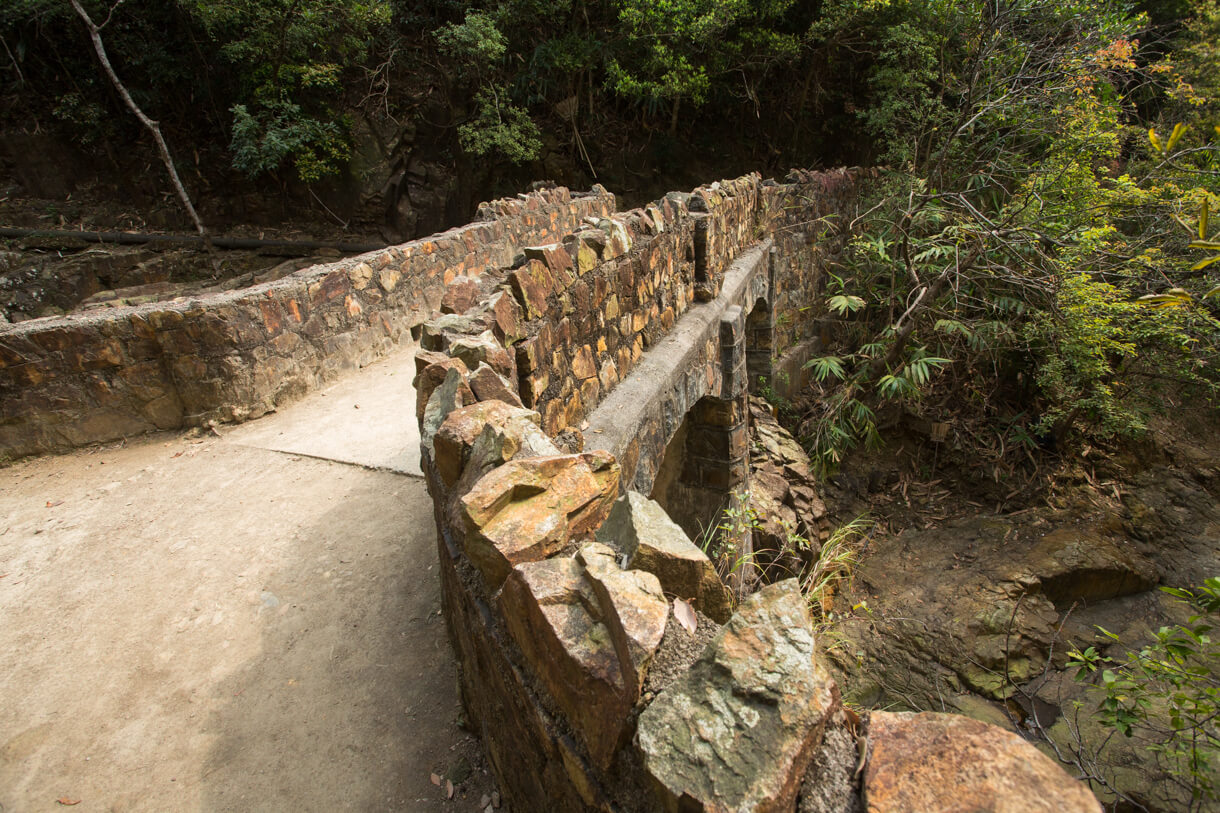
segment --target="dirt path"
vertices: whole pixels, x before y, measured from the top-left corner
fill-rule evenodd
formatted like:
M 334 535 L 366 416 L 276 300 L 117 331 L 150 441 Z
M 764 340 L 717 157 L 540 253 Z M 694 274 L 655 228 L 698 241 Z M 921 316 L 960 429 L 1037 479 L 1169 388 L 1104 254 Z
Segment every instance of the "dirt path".
M 459 729 L 454 666 L 440 615 L 432 511 L 422 481 L 411 476 L 256 447 L 249 429 L 231 438 L 168 436 L 23 463 L 0 470 L 0 812 L 63 810 L 58 800 L 81 800 L 75 811 L 188 811 L 475 810 L 491 791 L 476 741 Z M 464 761 L 474 768 L 449 802 L 430 774 L 461 776 Z M 275 438 L 292 423 L 294 410 L 253 425 Z M 361 375 L 377 390 L 397 360 Z M 330 421 L 327 442 L 348 430 L 341 421 Z M 414 407 L 388 398 L 409 424 Z M 371 392 L 359 417 L 376 418 Z M 319 394 L 301 409 L 315 409 Z

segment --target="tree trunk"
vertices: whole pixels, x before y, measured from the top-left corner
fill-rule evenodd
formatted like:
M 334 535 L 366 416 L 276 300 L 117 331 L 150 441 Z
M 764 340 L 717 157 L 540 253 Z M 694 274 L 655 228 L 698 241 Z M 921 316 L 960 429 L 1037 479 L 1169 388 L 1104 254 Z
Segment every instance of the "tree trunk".
M 101 29 L 91 18 L 78 0 L 69 0 L 73 8 L 83 21 L 88 29 L 93 46 L 105 73 L 122 98 L 125 104 L 148 130 L 152 135 L 179 199 L 193 222 L 207 249 L 212 258 L 214 267 L 218 263 L 210 235 L 195 208 L 181 180 L 158 123 L 147 116 L 137 104 L 117 75 L 108 58 L 101 36 Z

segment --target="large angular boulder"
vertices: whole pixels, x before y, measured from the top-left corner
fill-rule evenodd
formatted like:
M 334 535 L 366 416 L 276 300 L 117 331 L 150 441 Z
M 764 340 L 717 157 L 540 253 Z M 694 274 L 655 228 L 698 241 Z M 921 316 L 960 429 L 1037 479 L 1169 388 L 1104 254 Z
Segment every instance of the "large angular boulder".
M 516 379 L 516 366 L 514 357 L 499 342 L 489 329 L 475 336 L 458 336 L 451 341 L 448 350 L 451 356 L 461 359 L 469 369 L 473 370 L 485 363 L 501 375 L 510 380 Z
M 507 380 L 488 365 L 481 363 L 469 376 L 469 384 L 476 397 L 481 401 L 498 400 L 519 407 L 523 406 L 520 397 Z
M 414 383 L 416 398 L 417 419 L 422 421 L 427 404 L 433 391 L 443 383 L 450 369 L 456 369 L 464 378 L 469 372 L 464 362 L 439 352 L 421 350 L 416 353 L 415 360 L 417 372 Z M 473 403 L 476 398 L 467 385 L 463 393 L 463 403 Z
M 531 320 L 540 318 L 546 315 L 548 307 L 548 298 L 558 290 L 559 285 L 545 262 L 536 259 L 530 261 L 510 274 L 508 278 L 509 283 L 525 313 L 526 317 Z
M 558 552 L 572 540 L 589 535 L 605 520 L 618 493 L 620 468 L 610 453 L 598 452 L 513 460 L 489 472 L 461 500 L 461 511 L 466 532 L 465 551 L 469 559 L 482 573 L 490 591 L 498 589 L 513 566 L 522 562 L 543 560 Z
M 473 313 L 471 314 L 445 314 L 430 320 L 422 325 L 420 331 L 420 347 L 428 351 L 447 351 L 455 340 L 464 336 L 477 335 L 487 328 L 487 319 L 485 314 Z
M 421 450 L 431 458 L 433 452 L 433 441 L 436 434 L 451 412 L 464 406 L 473 403 L 475 399 L 466 382 L 466 377 L 461 369 L 455 366 L 447 369 L 443 381 L 430 392 L 424 410 L 420 425 L 421 443 Z
M 871 713 L 868 730 L 869 754 L 861 791 L 869 813 L 912 813 L 919 811 L 990 811 L 994 813 L 1100 813 L 1101 806 L 1085 784 L 1069 777 L 1061 767 L 1016 734 L 982 722 L 955 715 L 932 713 Z
M 665 811 L 792 811 L 802 778 L 822 735 L 827 720 L 840 706 L 835 682 L 817 661 L 810 611 L 795 579 L 768 586 L 748 598 L 688 672 L 660 693 L 639 718 L 638 738 L 644 764 Z
M 484 430 L 491 426 L 493 439 L 499 439 L 500 463 L 510 459 L 518 452 L 527 424 L 540 425 L 538 413 L 495 400 L 478 402 L 453 410 L 439 427 L 433 440 L 433 461 L 437 471 L 446 486 L 452 486 L 460 477 L 470 457 L 470 452 Z
M 664 634 L 669 610 L 660 582 L 654 574 L 637 570 L 624 570 L 617 564 L 614 550 L 597 542 L 583 546 L 576 557 L 585 566 L 585 576 L 599 602 L 603 617 L 612 637 L 623 674 L 624 687 L 633 702 L 638 698 L 654 654 Z
M 639 697 L 639 684 L 664 633 L 668 607 L 656 579 L 647 573 L 622 571 L 615 563 L 612 550 L 591 544 L 576 557 L 517 564 L 506 580 L 498 601 L 509 633 L 597 766 L 608 767 L 625 734 L 630 713 Z
M 659 504 L 637 492 L 628 491 L 615 504 L 609 516 L 597 533 L 599 541 L 617 547 L 628 557 L 628 567 L 649 572 L 656 576 L 667 594 L 689 600 L 695 607 L 721 625 L 728 620 L 732 610 L 730 593 L 719 577 L 711 560 L 667 514 Z

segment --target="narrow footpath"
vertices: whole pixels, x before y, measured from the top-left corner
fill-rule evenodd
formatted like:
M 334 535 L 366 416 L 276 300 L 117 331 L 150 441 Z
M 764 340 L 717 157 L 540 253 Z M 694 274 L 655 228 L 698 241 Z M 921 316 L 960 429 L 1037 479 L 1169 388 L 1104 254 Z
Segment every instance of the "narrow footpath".
M 407 348 L 272 416 L 217 432 L 164 434 L 0 468 L 0 813 L 72 811 L 481 811 L 493 794 L 477 741 L 461 728 L 455 669 L 440 613 L 434 525 L 419 467 L 411 348 Z

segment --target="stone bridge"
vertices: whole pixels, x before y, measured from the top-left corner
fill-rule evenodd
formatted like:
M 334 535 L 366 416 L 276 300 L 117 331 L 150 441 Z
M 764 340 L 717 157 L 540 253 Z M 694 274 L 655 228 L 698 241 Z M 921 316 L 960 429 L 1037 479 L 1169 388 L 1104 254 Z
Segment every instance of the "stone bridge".
M 692 537 L 711 525 L 732 495 L 749 489 L 748 392 L 762 385 L 783 393 L 795 386 L 826 322 L 818 303 L 827 265 L 841 248 L 867 171 L 794 172 L 782 184 L 749 176 L 670 196 L 639 209 L 591 218 L 556 243 L 522 247 L 511 265 L 449 290 L 441 307 L 450 313 L 424 324 L 417 362 L 422 465 L 435 508 L 445 615 L 460 665 L 462 698 L 507 798 L 520 810 L 812 811 L 1101 810 L 1089 791 L 1015 734 L 952 715 L 871 713 L 863 720 L 845 709 L 817 648 L 810 608 L 795 579 L 772 584 L 739 601 L 745 585 L 730 589 Z M 698 612 L 693 627 L 680 599 Z M 747 537 L 736 555 L 750 555 Z
M 676 194 L 623 213 L 600 187 L 582 196 L 557 188 L 483 206 L 477 221 L 460 229 L 222 296 L 0 327 L 0 454 L 13 458 L 160 429 L 256 417 L 407 340 L 418 339 L 416 393 L 421 455 L 436 522 L 444 614 L 460 669 L 462 697 L 470 723 L 481 737 L 505 799 L 513 810 L 692 811 L 875 810 L 1101 810 L 1087 789 L 1014 734 L 950 715 L 856 714 L 844 709 L 819 653 L 810 608 L 793 579 L 766 587 L 740 601 L 692 539 L 749 480 L 747 393 L 763 384 L 781 395 L 802 385 L 801 370 L 829 323 L 820 305 L 827 266 L 841 249 L 869 171 L 794 172 L 780 183 L 751 175 Z M 678 598 L 697 612 L 693 626 Z

